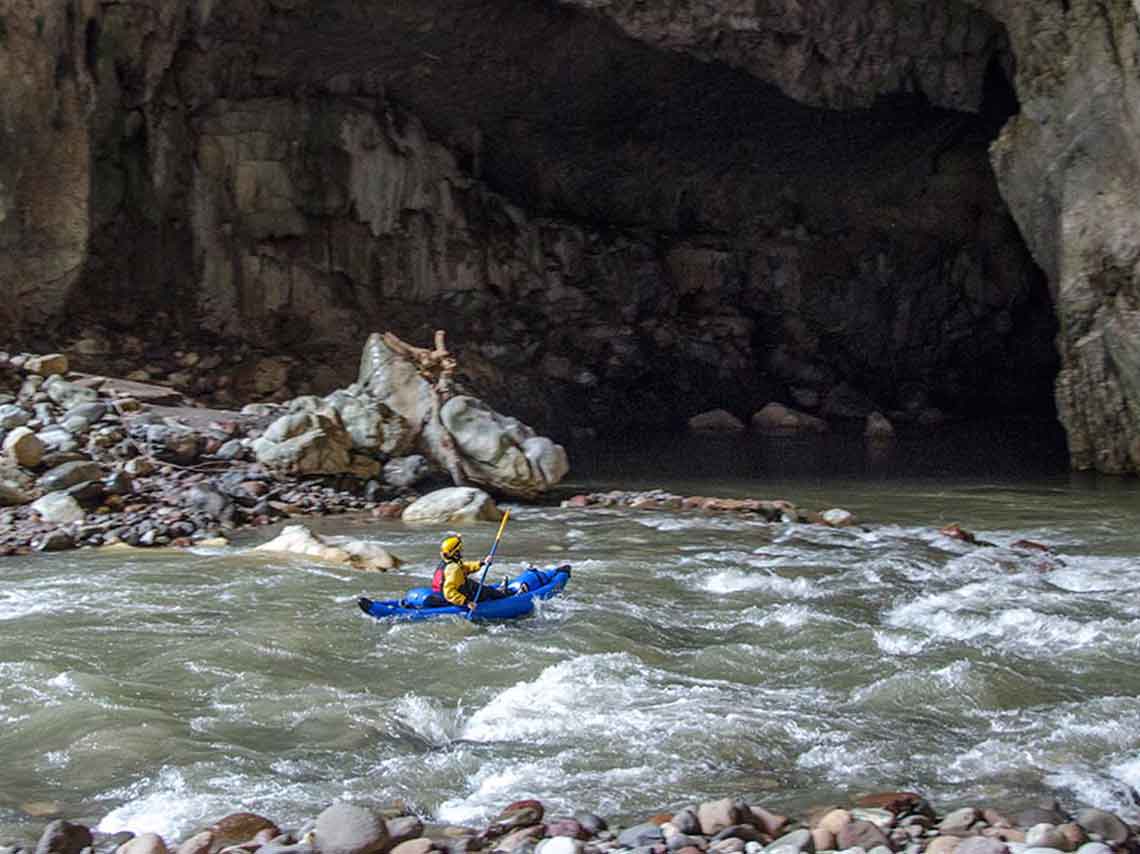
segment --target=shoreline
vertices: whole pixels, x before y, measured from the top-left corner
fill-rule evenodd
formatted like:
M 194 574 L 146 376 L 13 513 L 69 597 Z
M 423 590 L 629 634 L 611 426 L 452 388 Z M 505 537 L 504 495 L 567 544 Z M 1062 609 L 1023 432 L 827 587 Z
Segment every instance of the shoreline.
M 798 817 L 779 814 L 740 798 L 724 798 L 645 816 L 641 821 L 613 825 L 595 814 L 550 815 L 539 800 L 523 800 L 507 805 L 489 824 L 474 826 L 433 823 L 400 805 L 386 807 L 337 800 L 299 828 L 281 828 L 270 818 L 247 812 L 235 812 L 180 840 L 165 839 L 153 833 L 105 833 L 59 818 L 22 842 L 0 839 L 0 854 L 275 854 L 415 854 L 493 851 L 517 854 L 818 854 L 825 852 L 880 854 L 1135 854 L 1140 850 L 1140 829 L 1111 812 L 1090 807 L 1066 809 L 1053 798 L 1009 814 L 988 805 L 963 806 L 940 814 L 923 795 L 908 791 L 885 791 L 854 798 L 848 804 L 819 804 Z

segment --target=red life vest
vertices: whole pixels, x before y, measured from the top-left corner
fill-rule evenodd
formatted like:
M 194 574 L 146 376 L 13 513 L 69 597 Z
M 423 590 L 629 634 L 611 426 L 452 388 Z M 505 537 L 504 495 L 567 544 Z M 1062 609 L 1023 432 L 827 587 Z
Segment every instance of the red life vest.
M 433 575 L 431 587 L 432 591 L 438 593 L 442 594 L 444 585 L 446 564 L 444 560 L 440 560 Z

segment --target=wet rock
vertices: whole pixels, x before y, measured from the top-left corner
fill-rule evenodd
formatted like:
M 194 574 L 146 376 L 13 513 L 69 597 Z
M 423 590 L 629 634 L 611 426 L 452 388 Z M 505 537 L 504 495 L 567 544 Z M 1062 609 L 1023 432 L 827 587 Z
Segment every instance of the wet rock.
M 67 453 L 78 451 L 79 445 L 74 436 L 63 427 L 54 426 L 38 431 L 37 436 L 48 452 Z
M 200 451 L 200 438 L 194 431 L 185 426 L 172 424 L 152 424 L 146 427 L 145 434 L 146 441 L 158 458 L 184 466 L 193 464 L 198 458 Z
M 123 466 L 123 471 L 133 477 L 143 477 L 152 473 L 155 469 L 154 463 L 149 459 L 145 457 L 136 457 L 127 461 Z
M 296 475 L 321 474 L 338 474 L 347 471 L 351 464 L 352 439 L 344 429 L 335 411 L 328 410 L 320 412 L 296 412 L 287 414 L 274 421 L 262 436 L 255 440 L 251 446 L 257 460 L 267 467 Z
M 719 841 L 720 839 L 737 838 L 747 842 L 760 842 L 765 841 L 763 835 L 756 827 L 751 824 L 735 824 L 721 830 L 713 836 L 712 841 Z
M 184 495 L 184 503 L 194 510 L 204 513 L 216 519 L 224 521 L 232 518 L 234 510 L 231 499 L 209 483 L 196 483 Z
M 765 854 L 815 854 L 814 842 L 810 831 L 802 829 L 787 834 L 775 840 L 765 848 Z
M 861 847 L 868 851 L 873 848 L 881 845 L 890 848 L 890 843 L 886 835 L 880 828 L 871 822 L 860 820 L 854 820 L 844 825 L 837 835 L 837 844 L 842 849 L 857 847 Z
M 953 836 L 937 836 L 930 841 L 926 846 L 924 854 L 955 854 L 956 850 L 962 841 L 961 837 Z
M 102 402 L 97 400 L 93 402 L 81 404 L 71 408 L 66 413 L 65 418 L 82 418 L 89 424 L 94 424 L 104 419 L 107 413 L 107 406 Z
M 730 838 L 711 843 L 708 848 L 709 854 L 741 854 L 745 851 L 747 843 L 740 839 L 734 838 Z
M 389 460 L 382 469 L 382 476 L 385 482 L 397 488 L 410 488 L 426 478 L 430 473 L 430 467 L 426 458 L 421 455 L 410 455 Z
M 978 836 L 971 836 L 963 839 L 955 850 L 955 854 L 1006 854 L 1008 846 L 1003 840 Z
M 745 816 L 745 812 L 737 801 L 730 798 L 725 798 L 719 800 L 702 803 L 698 808 L 697 814 L 702 833 L 707 836 L 712 836 L 729 826 L 740 824 Z
M 513 852 L 528 846 L 543 837 L 543 828 L 539 825 L 532 825 L 527 827 L 517 828 L 507 833 L 495 842 L 494 850 Z
M 864 431 L 864 437 L 873 440 L 886 440 L 894 438 L 895 434 L 895 428 L 887 417 L 878 412 L 872 412 L 867 416 Z
M 46 393 L 50 400 L 65 410 L 69 410 L 81 404 L 97 402 L 97 392 L 92 389 L 64 380 L 58 376 L 51 376 L 43 383 L 42 390 Z
M 334 563 L 346 565 L 359 569 L 384 571 L 400 566 L 402 561 L 377 544 L 364 541 L 350 541 L 337 545 L 331 544 L 302 525 L 289 525 L 284 528 L 276 538 L 256 547 L 256 551 L 289 553 L 309 556 Z
M 119 848 L 117 854 L 168 854 L 167 846 L 161 837 L 153 833 L 143 833 L 136 836 Z
M 480 521 L 499 522 L 501 513 L 489 495 L 481 490 L 469 487 L 452 487 L 434 491 L 422 497 L 403 510 L 402 519 L 406 522 L 416 524 L 459 524 Z
M 827 432 L 829 428 L 826 421 L 820 418 L 794 410 L 776 402 L 770 402 L 751 416 L 751 424 L 753 429 L 762 432 L 814 432 L 818 433 Z
M 414 839 L 405 841 L 398 844 L 391 850 L 390 854 L 428 854 L 435 849 L 435 842 L 428 838 L 421 837 Z
M 1078 812 L 1075 818 L 1077 824 L 1090 834 L 1097 834 L 1106 842 L 1115 845 L 1121 845 L 1127 840 L 1129 833 L 1128 827 L 1114 814 L 1096 808 L 1087 808 Z
M 65 355 L 56 353 L 32 356 L 24 363 L 23 369 L 30 373 L 45 377 L 52 375 L 59 375 L 66 374 L 69 369 L 69 362 Z
M 723 409 L 714 409 L 691 417 L 688 421 L 688 427 L 691 432 L 724 433 L 736 433 L 745 431 L 745 424 L 733 414 Z
M 247 447 L 241 439 L 229 439 L 220 446 L 213 455 L 220 459 L 230 461 L 236 461 L 246 458 L 247 454 Z
M 77 484 L 102 478 L 102 469 L 98 464 L 90 461 L 73 461 L 54 466 L 42 475 L 39 479 L 39 485 L 44 491 L 49 492 L 66 489 Z
M 25 505 L 29 503 L 33 500 L 33 496 L 17 485 L 5 480 L 0 482 L 0 507 L 8 507 Z
M 546 834 L 551 837 L 560 836 L 567 836 L 579 839 L 587 838 L 589 835 L 578 821 L 572 818 L 559 818 L 548 822 L 546 828 Z
M 857 524 L 858 520 L 854 514 L 841 508 L 831 508 L 821 513 L 821 517 L 824 523 L 831 527 L 850 527 Z
M 976 809 L 969 807 L 965 807 L 953 811 L 945 816 L 938 826 L 939 831 L 944 834 L 966 834 L 980 817 Z
M 811 830 L 813 844 L 816 851 L 824 851 L 836 849 L 837 844 L 837 836 L 830 831 L 821 827 L 817 827 Z
M 66 524 L 82 520 L 85 514 L 78 502 L 72 496 L 59 492 L 54 492 L 43 496 L 32 503 L 31 508 L 46 522 L 57 524 Z
M 73 824 L 64 820 L 57 820 L 48 824 L 40 838 L 35 849 L 35 854 L 79 854 L 86 847 L 92 845 L 93 838 L 89 829 L 83 825 Z
M 12 429 L 25 426 L 31 418 L 31 414 L 20 406 L 12 404 L 0 406 L 0 430 L 12 430 Z
M 535 848 L 535 854 L 581 854 L 584 846 L 581 840 L 568 836 L 559 836 L 540 841 Z
M 608 830 L 608 824 L 605 819 L 600 816 L 590 813 L 577 813 L 574 817 L 579 823 L 585 832 L 591 836 L 595 836 Z
M 44 444 L 33 431 L 24 426 L 19 426 L 10 430 L 4 438 L 2 447 L 5 454 L 9 456 L 19 465 L 25 468 L 34 468 L 40 464 L 46 451 Z
M 103 480 L 103 489 L 107 494 L 116 495 L 128 495 L 132 493 L 133 489 L 133 482 L 130 476 L 124 471 L 116 471 Z
M 1029 828 L 1026 832 L 1025 844 L 1032 848 L 1051 848 L 1063 851 L 1072 850 L 1068 841 L 1055 825 L 1048 823 L 1039 823 Z
M 774 813 L 762 807 L 750 805 L 747 809 L 751 816 L 752 823 L 760 829 L 770 837 L 775 838 L 789 824 L 786 816 Z
M 627 848 L 637 848 L 643 846 L 650 846 L 664 841 L 664 836 L 660 826 L 650 823 L 643 823 L 629 828 L 618 834 L 617 841 L 619 846 Z
M 420 837 L 423 832 L 423 823 L 416 816 L 400 816 L 386 821 L 386 826 L 389 844 L 397 847 L 400 843 Z
M 1077 854 L 1110 854 L 1114 851 L 1113 847 L 1102 842 L 1088 842 L 1077 849 Z
M 211 838 L 209 853 L 215 854 L 225 848 L 235 845 L 239 845 L 253 838 L 262 831 L 269 830 L 275 835 L 281 832 L 275 823 L 260 815 L 248 812 L 240 812 L 227 815 L 206 829 Z
M 82 505 L 90 505 L 101 501 L 105 495 L 104 487 L 101 481 L 86 481 L 70 487 L 64 492 Z
M 460 395 L 449 399 L 440 410 L 440 423 L 450 433 L 453 442 L 462 459 L 462 469 L 470 481 L 513 496 L 533 497 L 545 492 L 557 484 L 569 472 L 569 462 L 564 448 L 545 437 L 537 436 L 532 429 L 513 418 L 501 415 L 476 398 Z
M 848 810 L 840 808 L 834 808 L 829 810 L 820 817 L 816 825 L 818 827 L 824 829 L 837 836 L 840 831 L 844 826 L 852 821 L 851 813 Z
M 686 835 L 696 835 L 702 833 L 700 822 L 696 810 L 690 806 L 672 815 L 670 822 L 677 830 L 680 833 Z
M 322 854 L 372 854 L 386 850 L 389 844 L 386 826 L 381 817 L 370 809 L 359 805 L 342 802 L 336 802 L 321 812 L 316 821 L 315 830 L 315 842 Z
M 95 854 L 114 854 L 120 846 L 125 844 L 134 838 L 135 834 L 130 831 L 121 831 L 111 834 L 94 831 L 92 848 Z

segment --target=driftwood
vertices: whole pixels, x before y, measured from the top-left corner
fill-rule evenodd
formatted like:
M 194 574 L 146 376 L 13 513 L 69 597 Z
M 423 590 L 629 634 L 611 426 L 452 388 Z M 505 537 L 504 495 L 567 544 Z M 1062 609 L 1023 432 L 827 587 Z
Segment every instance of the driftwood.
M 428 383 L 432 404 L 431 418 L 438 430 L 439 448 L 444 462 L 455 485 L 460 486 L 468 485 L 461 457 L 450 433 L 442 423 L 440 414 L 443 404 L 454 392 L 454 376 L 458 367 L 457 359 L 447 350 L 444 330 L 436 330 L 434 336 L 434 346 L 431 350 L 408 344 L 391 332 L 384 332 L 381 338 L 390 351 L 413 364 L 418 372 Z

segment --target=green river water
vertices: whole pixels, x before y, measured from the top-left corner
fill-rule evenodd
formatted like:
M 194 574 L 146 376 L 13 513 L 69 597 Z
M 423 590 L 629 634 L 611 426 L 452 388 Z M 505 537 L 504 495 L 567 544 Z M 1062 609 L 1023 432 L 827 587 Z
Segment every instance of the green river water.
M 374 538 L 408 561 L 407 569 L 377 576 L 249 550 L 273 531 L 244 532 L 227 548 L 192 551 L 74 552 L 3 560 L 0 572 L 0 840 L 31 838 L 55 814 L 111 830 L 157 831 L 171 841 L 229 812 L 248 809 L 295 826 L 338 797 L 379 803 L 402 799 L 427 818 L 476 823 L 515 799 L 538 796 L 554 811 L 586 810 L 625 820 L 728 793 L 784 811 L 880 789 L 919 789 L 941 809 L 980 801 L 1013 809 L 1045 794 L 1138 817 L 1132 786 L 1140 786 L 1140 491 L 1137 482 L 1067 473 L 1057 427 L 1022 422 L 946 430 L 871 452 L 858 437 L 796 441 L 631 439 L 628 447 L 576 451 L 568 491 L 662 487 L 677 493 L 788 499 L 809 508 L 846 507 L 863 521 L 851 530 L 769 524 L 736 517 L 514 505 L 495 569 L 570 562 L 574 575 L 564 595 L 518 623 L 381 625 L 358 612 L 355 597 L 393 598 L 428 580 L 440 531 L 341 516 L 308 522 L 325 535 Z M 955 521 L 998 546 L 978 549 L 938 533 Z M 464 529 L 470 553 L 490 545 L 494 524 Z M 1052 545 L 1056 561 L 1007 546 L 1021 537 Z

